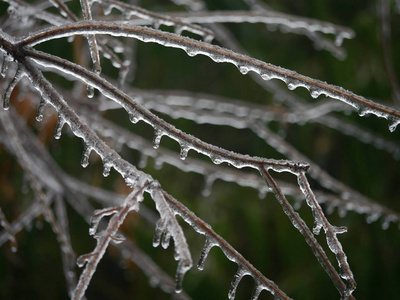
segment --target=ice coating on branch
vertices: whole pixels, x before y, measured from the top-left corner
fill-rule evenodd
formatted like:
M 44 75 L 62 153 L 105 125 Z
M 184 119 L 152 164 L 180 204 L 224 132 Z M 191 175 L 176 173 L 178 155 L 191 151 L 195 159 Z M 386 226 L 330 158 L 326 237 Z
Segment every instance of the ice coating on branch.
M 353 274 L 347 261 L 347 257 L 343 250 L 342 246 L 337 237 L 337 234 L 343 233 L 347 231 L 347 227 L 340 227 L 332 226 L 328 221 L 323 213 L 321 208 L 309 184 L 305 175 L 304 171 L 300 171 L 297 176 L 299 185 L 301 190 L 305 196 L 307 205 L 311 208 L 313 214 L 314 220 L 314 227 L 313 231 L 317 235 L 322 227 L 325 231 L 327 243 L 330 250 L 335 254 L 340 270 L 340 276 L 344 279 L 348 281 L 347 288 L 346 292 L 350 295 L 356 287 L 356 282 L 355 282 Z

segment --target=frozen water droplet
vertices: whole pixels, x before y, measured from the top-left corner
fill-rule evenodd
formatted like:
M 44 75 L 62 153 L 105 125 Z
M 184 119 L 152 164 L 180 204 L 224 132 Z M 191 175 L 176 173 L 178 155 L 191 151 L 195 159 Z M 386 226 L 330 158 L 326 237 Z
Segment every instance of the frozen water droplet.
M 261 78 L 264 80 L 271 80 L 272 78 L 272 76 L 271 75 L 267 73 L 263 73 L 262 75 L 261 73 Z
M 87 97 L 89 98 L 93 98 L 94 96 L 94 88 L 92 86 L 88 85 L 87 88 Z
M 46 100 L 45 100 L 42 98 L 40 102 L 37 110 L 36 119 L 39 123 L 40 122 L 43 120 L 43 114 L 44 108 L 46 104 Z
M 181 145 L 180 154 L 180 159 L 185 160 L 188 154 L 188 152 L 190 149 L 191 148 L 186 145 L 181 144 L 183 145 Z
M 197 51 L 189 49 L 186 50 L 186 51 L 188 55 L 188 56 L 193 57 L 197 55 L 199 53 Z
M 359 109 L 358 112 L 359 116 L 362 117 L 370 113 L 370 110 L 367 108 L 363 107 Z
M 249 72 L 249 68 L 245 66 L 239 66 L 239 71 L 244 75 L 248 73 Z
M 291 90 L 292 90 L 296 89 L 297 86 L 293 83 L 289 82 L 287 85 L 288 89 Z
M 216 164 L 220 164 L 222 163 L 222 159 L 221 159 L 217 156 L 212 155 L 211 157 L 210 157 L 213 163 Z
M 311 89 L 310 92 L 312 98 L 314 98 L 314 99 L 319 97 L 321 93 L 322 92 L 314 89 Z
M 154 149 L 158 149 L 160 144 L 161 139 L 163 135 L 163 132 L 160 130 L 156 129 L 154 133 L 153 143 L 153 147 Z
M 104 177 L 108 177 L 109 176 L 112 165 L 111 163 L 105 161 L 103 164 L 103 175 Z
M 399 124 L 400 123 L 400 119 L 399 118 L 389 117 L 388 120 L 389 124 L 389 128 L 390 132 L 394 132 Z
M 129 119 L 131 123 L 136 124 L 139 120 L 139 116 L 138 118 L 137 114 L 129 112 L 131 113 L 127 114 L 129 115 Z
M 56 127 L 54 133 L 55 140 L 56 139 L 60 139 L 62 131 L 62 129 L 65 123 L 65 121 L 63 117 L 59 116 L 57 122 Z

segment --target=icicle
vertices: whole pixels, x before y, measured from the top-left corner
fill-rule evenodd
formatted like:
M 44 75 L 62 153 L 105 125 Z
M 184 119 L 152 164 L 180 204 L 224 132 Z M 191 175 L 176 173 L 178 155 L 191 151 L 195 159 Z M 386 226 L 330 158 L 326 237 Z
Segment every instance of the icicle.
M 1 67 L 0 72 L 0 76 L 4 78 L 5 78 L 7 70 L 8 70 L 9 64 L 12 60 L 12 58 L 7 55 L 6 56 L 3 52 L 3 58 Z
M 185 28 L 183 26 L 175 25 L 175 26 L 174 30 L 175 34 L 181 35 L 183 31 Z
M 21 69 L 19 66 L 13 78 L 7 88 L 4 95 L 3 106 L 4 109 L 7 110 L 9 109 L 10 98 L 13 90 L 21 79 L 24 74 Z M 3 58 L 4 61 L 7 58 Z
M 140 159 L 138 163 L 138 167 L 142 169 L 146 167 L 148 158 L 148 156 L 142 153 L 140 155 Z
M 203 36 L 203 41 L 206 43 L 211 43 L 213 40 L 214 39 L 214 35 L 212 34 L 207 34 Z
M 85 168 L 88 166 L 89 162 L 90 152 L 91 154 L 92 148 L 86 145 L 85 144 L 85 148 L 82 156 L 81 163 L 82 167 Z
M 188 152 L 190 149 L 190 147 L 185 144 L 181 144 L 180 155 L 180 159 L 185 160 L 188 154 Z
M 182 292 L 182 288 L 183 280 L 185 274 L 191 267 L 191 263 L 186 263 L 186 265 L 185 266 L 185 262 L 181 260 L 178 264 L 175 280 L 175 289 L 176 293 L 178 293 Z
M 94 87 L 89 85 L 87 87 L 87 97 L 89 98 L 93 98 L 94 96 Z
M 108 177 L 109 176 L 112 165 L 110 162 L 103 160 L 103 175 L 104 177 Z
M 160 130 L 156 129 L 154 133 L 153 143 L 153 147 L 154 149 L 158 149 L 160 144 L 161 139 L 163 135 L 163 132 Z
M 257 300 L 260 294 L 264 288 L 263 287 L 261 284 L 256 284 L 253 291 L 251 298 L 251 300 Z
M 206 175 L 205 178 L 205 183 L 204 187 L 202 191 L 202 196 L 204 197 L 208 197 L 211 193 L 212 187 L 216 179 L 214 175 Z
M 287 86 L 289 90 L 295 90 L 297 87 L 297 85 L 291 82 L 287 83 Z
M 389 124 L 389 128 L 390 132 L 394 132 L 399 124 L 400 124 L 400 119 L 391 118 L 389 115 L 388 120 Z
M 385 217 L 382 222 L 381 225 L 381 226 L 383 230 L 387 230 L 389 227 L 391 220 L 391 218 L 389 217 Z
M 153 22 L 153 26 L 155 29 L 159 29 L 161 24 L 161 22 L 157 20 L 154 20 Z
M 169 231 L 165 231 L 161 240 L 161 244 L 162 248 L 167 249 L 169 247 L 170 243 L 171 235 Z
M 60 139 L 62 131 L 63 125 L 64 127 L 65 122 L 64 118 L 59 115 L 58 118 L 56 126 L 54 133 L 54 138 L 56 139 Z
M 166 221 L 163 219 L 159 219 L 157 222 L 155 230 L 155 233 L 153 239 L 153 247 L 157 247 L 160 245 L 161 237 L 166 228 Z
M 211 242 L 211 239 L 207 237 L 206 238 L 205 243 L 202 250 L 197 266 L 198 270 L 203 270 L 204 268 L 205 261 L 212 247 L 216 246 L 216 244 Z
M 231 287 L 228 293 L 228 298 L 231 300 L 233 300 L 235 297 L 237 287 L 244 275 L 246 274 L 244 269 L 240 267 L 239 268 L 233 279 L 231 283 Z
M 267 186 L 263 186 L 260 188 L 259 189 L 258 197 L 261 199 L 264 199 L 269 190 Z
M 366 216 L 366 222 L 370 224 L 371 223 L 376 221 L 380 216 L 380 214 L 378 213 L 372 213 Z
M 323 225 L 320 221 L 316 221 L 314 222 L 313 231 L 314 235 L 319 235 L 321 229 Z
M 161 170 L 164 164 L 164 160 L 163 159 L 159 157 L 155 157 L 154 160 L 154 168 L 157 170 Z
M 40 122 L 43 120 L 43 114 L 44 108 L 47 103 L 47 101 L 46 100 L 42 98 L 40 101 L 39 105 L 37 109 L 36 119 L 39 123 Z
M 344 37 L 342 34 L 338 34 L 335 39 L 334 44 L 339 47 L 342 45 Z
M 321 91 L 314 89 L 310 89 L 310 91 L 311 97 L 315 99 L 319 97 L 321 93 Z
M 245 75 L 249 72 L 249 68 L 245 66 L 240 66 L 238 67 L 240 72 L 244 75 Z

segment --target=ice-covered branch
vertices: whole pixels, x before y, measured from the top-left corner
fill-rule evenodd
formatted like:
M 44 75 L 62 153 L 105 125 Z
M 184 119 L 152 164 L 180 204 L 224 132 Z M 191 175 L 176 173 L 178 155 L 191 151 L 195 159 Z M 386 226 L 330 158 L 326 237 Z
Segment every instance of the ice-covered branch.
M 373 114 L 388 120 L 390 131 L 394 131 L 400 122 L 400 112 L 389 107 L 376 103 L 337 86 L 331 85 L 325 82 L 302 75 L 290 70 L 279 67 L 220 47 L 199 41 L 169 33 L 162 32 L 148 28 L 135 26 L 121 25 L 117 25 L 105 22 L 93 22 L 83 22 L 57 27 L 36 33 L 28 37 L 19 40 L 16 46 L 20 47 L 33 46 L 49 40 L 81 34 L 108 34 L 114 36 L 119 36 L 136 38 L 144 42 L 151 42 L 160 44 L 167 47 L 178 48 L 183 49 L 189 56 L 204 55 L 209 57 L 216 62 L 222 62 L 234 64 L 239 69 L 242 74 L 246 74 L 250 71 L 257 73 L 262 79 L 267 80 L 275 78 L 281 80 L 286 83 L 289 89 L 293 90 L 299 87 L 305 87 L 314 99 L 323 94 L 331 98 L 342 101 L 355 108 L 361 117 L 367 114 Z

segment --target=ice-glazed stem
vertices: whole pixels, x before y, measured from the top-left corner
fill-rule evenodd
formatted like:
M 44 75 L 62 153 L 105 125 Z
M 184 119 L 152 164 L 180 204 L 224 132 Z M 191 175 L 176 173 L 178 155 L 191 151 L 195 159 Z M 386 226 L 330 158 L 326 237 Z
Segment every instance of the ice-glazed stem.
M 216 62 L 222 62 L 234 64 L 244 73 L 251 71 L 255 72 L 265 80 L 269 80 L 275 78 L 283 81 L 292 89 L 299 87 L 305 87 L 314 99 L 323 93 L 327 96 L 344 102 L 358 110 L 360 115 L 373 114 L 387 119 L 389 123 L 389 130 L 394 131 L 400 122 L 400 112 L 389 107 L 374 102 L 340 87 L 336 86 L 299 74 L 296 72 L 261 61 L 229 50 L 224 48 L 170 33 L 162 32 L 149 28 L 116 24 L 105 22 L 93 22 L 83 22 L 55 27 L 38 32 L 20 40 L 18 44 L 19 47 L 30 46 L 49 40 L 81 34 L 108 34 L 114 36 L 120 36 L 136 38 L 144 42 L 153 42 L 168 47 L 184 49 L 190 56 L 199 54 L 207 56 Z

